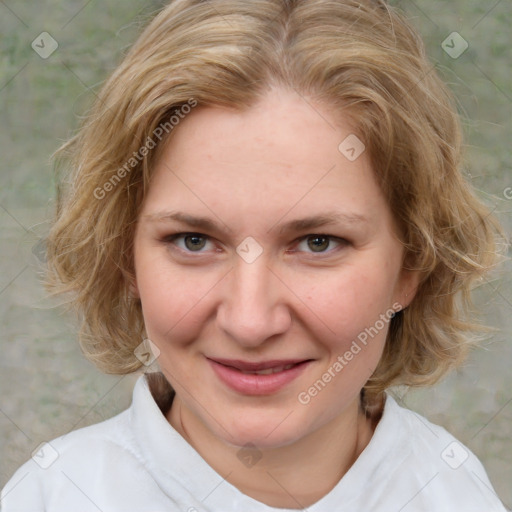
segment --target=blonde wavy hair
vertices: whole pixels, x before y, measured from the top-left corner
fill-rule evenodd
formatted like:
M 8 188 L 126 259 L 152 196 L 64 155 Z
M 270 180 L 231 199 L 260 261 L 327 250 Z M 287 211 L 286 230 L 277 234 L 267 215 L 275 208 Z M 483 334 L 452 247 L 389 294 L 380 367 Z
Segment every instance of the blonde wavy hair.
M 59 150 L 60 160 L 70 171 L 59 188 L 56 216 L 47 241 L 48 258 L 46 286 L 53 294 L 68 293 L 68 303 L 81 317 L 80 342 L 85 355 L 106 373 L 125 374 L 137 370 L 142 364 L 133 354 L 145 335 L 140 301 L 130 296 L 129 284 L 134 275 L 132 243 L 139 212 L 150 184 L 151 173 L 160 149 L 174 132 L 168 129 L 154 149 L 141 150 L 164 123 L 191 104 L 248 109 L 272 86 L 291 88 L 303 96 L 330 106 L 332 113 L 351 117 L 371 158 L 374 171 L 400 229 L 406 255 L 404 265 L 423 271 L 416 297 L 406 309 L 393 317 L 381 361 L 364 389 L 367 396 L 376 396 L 391 385 L 402 384 L 413 386 L 431 384 L 463 360 L 477 326 L 470 320 L 472 312 L 470 289 L 495 264 L 502 231 L 498 222 L 477 198 L 461 172 L 461 129 L 454 99 L 427 58 L 422 41 L 403 14 L 381 1 L 329 0 L 176 0 L 157 13 L 100 91 L 78 134 Z

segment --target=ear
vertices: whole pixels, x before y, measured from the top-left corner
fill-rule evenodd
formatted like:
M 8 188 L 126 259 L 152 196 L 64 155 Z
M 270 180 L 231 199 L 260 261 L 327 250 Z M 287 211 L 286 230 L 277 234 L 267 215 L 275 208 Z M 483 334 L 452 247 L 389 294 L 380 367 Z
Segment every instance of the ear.
M 424 273 L 418 270 L 414 270 L 403 267 L 397 284 L 395 296 L 395 301 L 399 303 L 402 307 L 403 310 L 410 305 L 416 295 Z
M 133 299 L 140 299 L 140 295 L 137 283 L 136 275 L 127 273 L 126 271 L 123 271 L 123 274 L 127 291 L 129 297 Z

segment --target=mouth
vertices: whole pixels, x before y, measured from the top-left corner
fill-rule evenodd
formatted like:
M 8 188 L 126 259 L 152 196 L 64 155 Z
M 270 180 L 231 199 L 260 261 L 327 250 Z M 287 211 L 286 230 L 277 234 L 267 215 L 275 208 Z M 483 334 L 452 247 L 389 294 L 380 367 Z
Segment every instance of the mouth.
M 216 358 L 215 359 L 211 358 L 210 360 L 222 365 L 238 370 L 244 374 L 267 375 L 280 372 L 291 369 L 293 367 L 306 362 L 311 361 L 311 359 L 276 360 L 257 362 L 250 362 L 239 360 L 220 359 Z
M 230 388 L 240 393 L 248 395 L 265 395 L 275 393 L 298 377 L 313 360 L 309 359 L 270 360 L 257 362 L 216 358 L 207 358 L 218 378 Z

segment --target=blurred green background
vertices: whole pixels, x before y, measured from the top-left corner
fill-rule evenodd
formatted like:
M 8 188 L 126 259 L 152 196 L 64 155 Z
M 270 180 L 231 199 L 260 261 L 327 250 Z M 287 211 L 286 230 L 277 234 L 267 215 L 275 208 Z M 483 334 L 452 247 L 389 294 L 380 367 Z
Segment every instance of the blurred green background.
M 39 444 L 74 429 L 107 419 L 130 405 L 132 386 L 137 376 L 103 376 L 82 357 L 77 343 L 74 319 L 46 297 L 38 279 L 43 257 L 40 239 L 46 234 L 56 192 L 50 156 L 75 129 L 99 88 L 150 17 L 166 2 L 131 0 L 42 0 L 38 2 L 0 0 L 0 120 L 2 127 L 0 142 L 0 237 L 1 241 L 0 308 L 0 488 Z M 510 0 L 477 1 L 473 0 L 406 0 L 389 2 L 402 8 L 422 34 L 432 62 L 457 96 L 467 138 L 465 171 L 483 199 L 492 206 L 510 234 L 512 202 L 512 84 L 512 5 Z M 512 265 L 507 262 L 501 271 L 490 278 L 474 293 L 484 321 L 497 329 L 473 352 L 465 365 L 432 388 L 419 390 L 395 389 L 395 393 L 406 405 L 446 428 L 478 455 L 504 504 L 512 508 L 512 341 Z M 58 48 L 47 60 L 40 57 L 30 45 L 45 30 L 58 42 Z M 457 32 L 470 45 L 458 58 L 448 55 L 441 45 L 452 32 Z

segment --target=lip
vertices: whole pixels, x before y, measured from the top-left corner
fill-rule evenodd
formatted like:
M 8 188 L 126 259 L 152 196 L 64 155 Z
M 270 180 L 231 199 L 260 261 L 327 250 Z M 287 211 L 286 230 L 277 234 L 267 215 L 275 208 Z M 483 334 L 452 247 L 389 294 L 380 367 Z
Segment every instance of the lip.
M 297 378 L 314 360 L 295 359 L 263 361 L 259 362 L 251 362 L 239 360 L 219 359 L 220 358 L 213 359 L 207 358 L 209 363 L 217 376 L 225 385 L 237 392 L 248 395 L 269 395 L 275 393 Z M 258 371 L 290 365 L 294 365 L 292 368 L 279 371 L 275 373 L 260 375 L 243 373 L 243 371 Z
M 282 366 L 286 366 L 292 364 L 296 364 L 301 363 L 306 361 L 306 359 L 290 359 L 270 360 L 258 362 L 252 362 L 240 360 L 217 358 L 209 358 L 210 360 L 221 364 L 227 366 L 233 367 L 239 370 L 244 371 L 258 371 L 277 367 Z

